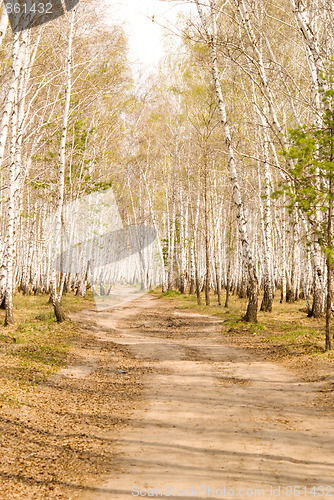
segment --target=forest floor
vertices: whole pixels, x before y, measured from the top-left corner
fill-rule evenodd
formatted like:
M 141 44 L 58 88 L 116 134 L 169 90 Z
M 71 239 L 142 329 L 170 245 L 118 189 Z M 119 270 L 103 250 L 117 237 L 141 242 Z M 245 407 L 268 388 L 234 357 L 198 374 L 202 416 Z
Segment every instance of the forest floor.
M 0 499 L 122 499 L 153 496 L 169 498 L 298 498 L 334 497 L 334 355 L 324 353 L 320 322 L 306 318 L 300 303 L 283 307 L 270 315 L 260 314 L 258 325 L 247 325 L 240 321 L 240 301 L 231 300 L 230 309 L 197 306 L 193 298 L 173 293 L 165 299 L 152 294 L 103 312 L 96 312 L 92 301 L 70 308 L 72 321 L 63 326 L 54 325 L 48 329 L 57 340 L 57 357 L 43 329 L 44 340 L 43 349 L 30 339 L 31 321 L 15 329 L 16 342 L 11 341 L 15 331 L 1 335 L 1 367 L 0 424 L 1 432 Z M 35 316 L 45 320 L 50 313 L 41 311 Z

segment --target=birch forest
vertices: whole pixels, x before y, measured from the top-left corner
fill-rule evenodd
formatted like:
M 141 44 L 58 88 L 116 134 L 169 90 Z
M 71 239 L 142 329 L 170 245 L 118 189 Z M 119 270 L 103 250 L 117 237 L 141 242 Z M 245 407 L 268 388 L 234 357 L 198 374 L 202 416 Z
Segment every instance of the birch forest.
M 332 343 L 331 321 L 332 313 L 334 162 L 334 79 L 333 70 L 334 16 L 332 2 L 325 0 L 194 0 L 194 13 L 181 17 L 166 41 L 168 52 L 155 73 L 139 84 L 135 81 L 129 61 L 127 37 L 121 26 L 103 24 L 103 5 L 99 2 L 84 0 L 56 20 L 15 32 L 9 23 L 6 6 L 2 5 L 0 22 L 1 68 L 0 155 L 1 236 L 0 253 L 0 300 L 6 326 L 15 323 L 14 296 L 43 294 L 52 302 L 57 320 L 63 322 L 62 295 L 71 292 L 83 297 L 93 285 L 87 261 L 75 269 L 55 269 L 52 263 L 55 251 L 46 233 L 51 215 L 59 232 L 64 224 L 64 206 L 91 194 L 112 190 L 123 227 L 137 226 L 155 229 L 162 266 L 159 285 L 164 293 L 174 290 L 197 297 L 197 304 L 214 302 L 227 309 L 231 296 L 248 299 L 243 321 L 256 323 L 259 310 L 273 315 L 273 298 L 279 294 L 281 304 L 299 301 L 307 316 L 324 319 L 324 346 L 330 351 Z M 110 281 L 100 272 L 99 287 L 92 287 L 97 295 L 107 294 Z M 148 272 L 146 288 L 156 288 Z

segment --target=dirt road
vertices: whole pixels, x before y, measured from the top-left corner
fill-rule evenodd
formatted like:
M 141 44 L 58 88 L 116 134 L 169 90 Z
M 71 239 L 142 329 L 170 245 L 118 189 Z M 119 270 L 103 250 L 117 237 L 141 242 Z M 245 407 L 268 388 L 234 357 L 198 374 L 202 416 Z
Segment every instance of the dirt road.
M 165 302 L 146 295 L 132 303 L 101 313 L 83 312 L 77 319 L 86 324 L 93 320 L 97 326 L 96 335 L 126 347 L 147 369 L 143 382 L 143 391 L 139 406 L 134 412 L 128 426 L 122 430 L 115 444 L 118 459 L 114 474 L 95 490 L 79 496 L 83 499 L 105 499 L 122 500 L 140 497 L 213 499 L 218 498 L 334 498 L 334 417 L 314 404 L 319 386 L 304 383 L 282 366 L 259 359 L 248 351 L 227 344 L 221 333 L 221 324 L 214 318 L 172 308 Z M 114 435 L 112 430 L 105 429 L 105 439 L 112 439 Z

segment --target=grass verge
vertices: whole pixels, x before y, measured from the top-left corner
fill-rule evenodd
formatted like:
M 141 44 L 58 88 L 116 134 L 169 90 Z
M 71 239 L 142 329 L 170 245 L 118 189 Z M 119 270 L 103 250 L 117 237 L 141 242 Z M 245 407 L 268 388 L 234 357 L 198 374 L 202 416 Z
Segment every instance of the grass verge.
M 7 327 L 3 326 L 4 320 L 4 311 L 0 311 L 0 376 L 1 380 L 0 393 L 0 407 L 5 404 L 18 406 L 25 401 L 30 388 L 46 379 L 60 368 L 66 364 L 70 348 L 70 340 L 76 338 L 79 334 L 79 330 L 69 319 L 60 324 L 56 322 L 52 305 L 48 303 L 49 297 L 45 295 L 31 296 L 25 296 L 18 293 L 14 298 L 14 314 L 15 324 Z M 87 294 L 86 298 L 77 297 L 73 294 L 68 294 L 63 297 L 62 303 L 66 315 L 74 311 L 89 307 L 94 303 L 92 294 Z
M 178 309 L 194 309 L 199 313 L 216 315 L 223 320 L 223 335 L 233 340 L 243 340 L 245 344 L 261 347 L 263 351 L 271 351 L 274 357 L 308 357 L 319 358 L 334 362 L 334 351 L 325 352 L 324 317 L 317 319 L 307 317 L 305 305 L 302 299 L 292 304 L 285 303 L 280 304 L 280 292 L 276 294 L 271 313 L 258 311 L 258 324 L 246 323 L 242 319 L 247 307 L 247 299 L 240 299 L 235 296 L 230 296 L 229 307 L 217 306 L 217 296 L 211 294 L 210 301 L 211 306 L 206 306 L 204 295 L 202 297 L 202 305 L 198 306 L 196 296 L 184 295 L 176 291 L 172 291 L 165 293 L 155 292 L 159 297 L 178 301 Z

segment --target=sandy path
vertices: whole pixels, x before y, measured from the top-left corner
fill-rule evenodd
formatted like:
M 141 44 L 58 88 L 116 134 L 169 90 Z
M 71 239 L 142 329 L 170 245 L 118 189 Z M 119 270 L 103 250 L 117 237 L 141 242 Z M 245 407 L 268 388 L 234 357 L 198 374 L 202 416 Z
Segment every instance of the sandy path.
M 171 313 L 165 302 L 147 296 L 125 306 L 101 313 L 84 313 L 81 319 L 87 323 L 92 317 L 101 329 L 100 335 L 129 348 L 136 358 L 155 368 L 144 377 L 144 393 L 139 409 L 135 412 L 128 427 L 116 442 L 119 459 L 119 469 L 98 489 L 81 499 L 124 499 L 150 497 L 166 498 L 200 498 L 204 499 L 225 498 L 334 498 L 334 418 L 314 406 L 316 387 L 303 383 L 283 367 L 269 362 L 260 361 L 247 351 L 224 344 L 219 322 L 213 318 L 173 309 Z M 293 495 L 287 486 L 300 487 Z M 113 434 L 106 429 L 105 438 L 112 438 Z

